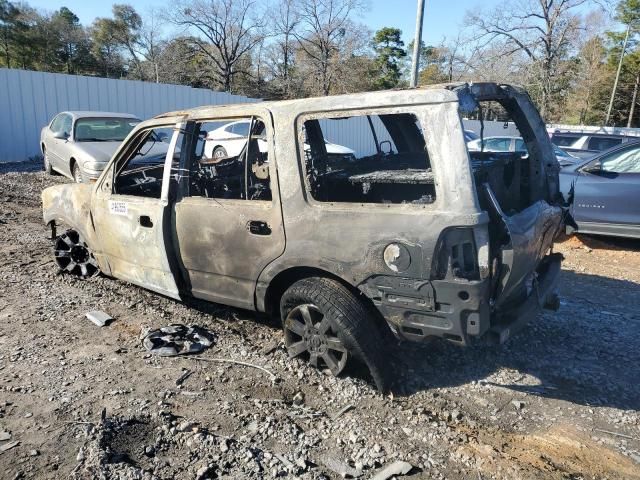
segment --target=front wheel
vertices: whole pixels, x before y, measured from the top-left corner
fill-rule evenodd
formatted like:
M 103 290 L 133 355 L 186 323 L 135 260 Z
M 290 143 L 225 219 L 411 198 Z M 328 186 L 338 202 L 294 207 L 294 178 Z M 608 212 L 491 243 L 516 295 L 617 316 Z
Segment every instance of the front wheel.
M 72 169 L 72 173 L 73 179 L 75 183 L 81 183 L 83 182 L 80 168 L 77 162 L 74 162 Z
M 72 274 L 84 279 L 97 275 L 99 272 L 99 268 L 96 259 L 82 236 L 76 230 L 70 229 L 56 238 L 54 248 L 54 254 L 56 262 L 61 271 Z
M 45 147 L 43 145 L 43 159 L 44 169 L 45 173 L 49 175 L 53 175 L 54 171 L 51 165 L 47 151 Z
M 321 277 L 312 277 L 297 281 L 285 291 L 281 299 L 280 308 L 286 347 L 290 358 L 299 357 L 305 359 L 314 367 L 328 369 L 336 376 L 342 373 L 354 360 L 364 363 L 368 368 L 378 389 L 384 392 L 387 388 L 387 378 L 384 358 L 385 346 L 381 332 L 365 306 L 354 294 L 338 281 Z

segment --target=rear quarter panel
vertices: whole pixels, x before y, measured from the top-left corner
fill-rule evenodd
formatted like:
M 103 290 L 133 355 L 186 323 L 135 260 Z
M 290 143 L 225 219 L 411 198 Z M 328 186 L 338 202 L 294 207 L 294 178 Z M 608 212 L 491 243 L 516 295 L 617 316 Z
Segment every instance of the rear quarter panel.
M 411 250 L 412 262 L 410 269 L 396 275 L 428 279 L 437 240 L 444 229 L 453 226 L 481 225 L 488 223 L 488 217 L 478 206 L 471 169 L 456 100 L 429 105 L 396 107 L 398 112 L 416 113 L 425 129 L 427 147 L 436 179 L 436 202 L 428 205 L 400 205 L 341 203 L 322 203 L 314 201 L 306 192 L 303 167 L 299 160 L 299 149 L 302 142 L 296 135 L 297 112 L 274 111 L 276 137 L 275 146 L 286 238 L 285 253 L 265 268 L 258 284 L 258 308 L 260 309 L 260 293 L 279 272 L 294 267 L 309 267 L 319 269 L 340 277 L 351 285 L 358 286 L 372 276 L 380 274 L 395 274 L 384 265 L 383 252 L 386 246 L 393 242 L 403 243 Z M 348 109 L 349 105 L 342 105 L 338 110 Z

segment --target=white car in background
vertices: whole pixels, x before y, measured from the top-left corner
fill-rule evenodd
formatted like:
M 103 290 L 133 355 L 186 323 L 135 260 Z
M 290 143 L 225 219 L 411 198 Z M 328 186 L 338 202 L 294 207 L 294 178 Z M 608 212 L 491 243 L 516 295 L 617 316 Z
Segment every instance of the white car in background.
M 204 157 L 218 159 L 230 157 L 237 157 L 242 151 L 246 143 L 249 131 L 250 122 L 246 120 L 231 122 L 209 132 L 206 137 L 204 151 Z M 338 155 L 354 159 L 355 161 L 355 151 L 347 147 L 340 145 L 325 141 L 326 150 L 328 155 Z M 258 138 L 258 145 L 261 152 L 267 152 L 266 140 Z M 305 142 L 304 146 L 305 151 L 310 149 L 309 145 Z

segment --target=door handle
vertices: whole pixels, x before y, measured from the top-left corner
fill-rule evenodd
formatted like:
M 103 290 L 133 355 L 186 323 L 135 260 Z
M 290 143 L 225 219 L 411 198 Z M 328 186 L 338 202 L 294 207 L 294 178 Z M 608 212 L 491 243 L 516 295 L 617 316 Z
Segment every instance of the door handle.
M 151 228 L 153 227 L 153 223 L 150 217 L 146 215 L 143 215 L 139 217 L 139 223 L 142 227 Z
M 271 230 L 267 223 L 263 221 L 256 220 L 252 220 L 247 223 L 247 229 L 251 234 L 258 235 L 271 235 Z

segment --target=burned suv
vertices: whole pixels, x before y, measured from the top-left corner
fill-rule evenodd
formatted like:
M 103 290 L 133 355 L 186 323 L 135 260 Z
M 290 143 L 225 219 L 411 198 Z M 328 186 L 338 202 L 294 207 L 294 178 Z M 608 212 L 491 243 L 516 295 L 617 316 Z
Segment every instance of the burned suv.
M 481 338 L 501 343 L 545 306 L 557 306 L 555 288 L 562 256 L 548 253 L 563 225 L 564 210 L 560 201 L 557 164 L 545 126 L 527 94 L 512 86 L 484 83 L 273 102 L 197 108 L 165 114 L 139 124 L 128 136 L 94 185 L 58 185 L 42 191 L 44 220 L 52 229 L 56 261 L 62 270 L 84 277 L 100 272 L 177 299 L 192 297 L 280 316 L 288 355 L 305 359 L 312 365 L 339 374 L 353 360 L 365 363 L 379 388 L 384 389 L 389 376 L 385 347 L 394 337 L 417 342 L 436 336 L 464 345 Z M 484 102 L 495 102 L 512 116 L 530 153 L 467 152 L 460 114 L 475 110 Z M 240 123 L 247 125 L 243 134 L 232 130 Z

